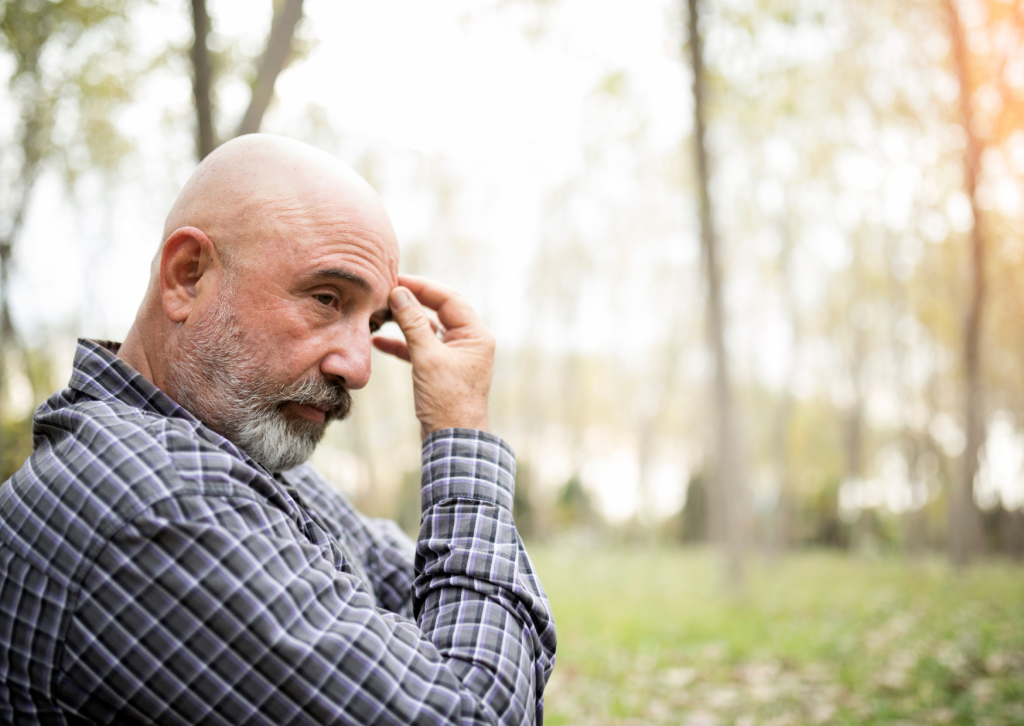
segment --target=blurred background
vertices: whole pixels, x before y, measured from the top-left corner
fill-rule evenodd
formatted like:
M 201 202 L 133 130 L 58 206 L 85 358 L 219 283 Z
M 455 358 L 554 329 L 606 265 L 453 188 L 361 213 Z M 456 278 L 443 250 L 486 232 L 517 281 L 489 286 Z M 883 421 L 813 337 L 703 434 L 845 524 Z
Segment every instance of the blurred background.
M 559 663 L 546 697 L 549 724 L 1024 723 L 1024 218 L 1024 3 L 1004 0 L 384 0 L 372 3 L 313 0 L 4 0 L 0 14 L 0 479 L 7 479 L 31 451 L 31 412 L 69 378 L 76 337 L 123 340 L 143 293 L 165 214 L 199 159 L 235 134 L 263 131 L 298 138 L 337 155 L 359 170 L 382 195 L 401 241 L 403 271 L 432 277 L 463 290 L 498 338 L 498 356 L 491 398 L 491 425 L 517 452 L 516 520 L 549 590 L 559 627 Z M 331 428 L 313 461 L 366 512 L 418 529 L 419 438 L 407 365 L 374 353 L 374 374 L 349 421 Z

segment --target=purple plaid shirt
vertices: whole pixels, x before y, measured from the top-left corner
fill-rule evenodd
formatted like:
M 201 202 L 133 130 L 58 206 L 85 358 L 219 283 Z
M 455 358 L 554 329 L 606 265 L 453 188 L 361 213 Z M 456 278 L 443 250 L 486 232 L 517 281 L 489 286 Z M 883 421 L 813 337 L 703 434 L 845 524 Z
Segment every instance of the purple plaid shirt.
M 21 470 L 0 487 L 0 722 L 34 724 L 143 723 L 176 724 L 540 724 L 544 685 L 554 663 L 555 633 L 549 604 L 512 521 L 514 457 L 502 439 L 476 430 L 450 429 L 433 433 L 423 443 L 421 530 L 416 548 L 392 525 L 363 517 L 310 467 L 303 465 L 276 477 L 183 409 L 101 344 L 80 340 L 70 387 L 51 397 L 34 416 L 34 451 Z

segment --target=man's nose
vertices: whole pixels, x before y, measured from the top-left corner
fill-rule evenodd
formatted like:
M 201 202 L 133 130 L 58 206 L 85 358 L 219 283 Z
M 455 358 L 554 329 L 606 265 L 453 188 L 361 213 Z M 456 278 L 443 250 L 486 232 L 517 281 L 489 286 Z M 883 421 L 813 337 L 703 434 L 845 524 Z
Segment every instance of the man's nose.
M 371 360 L 370 356 L 371 346 L 368 325 L 362 332 L 348 329 L 336 331 L 329 341 L 327 354 L 322 358 L 320 368 L 324 375 L 344 380 L 344 385 L 350 389 L 359 389 L 365 386 L 369 380 L 371 369 Z

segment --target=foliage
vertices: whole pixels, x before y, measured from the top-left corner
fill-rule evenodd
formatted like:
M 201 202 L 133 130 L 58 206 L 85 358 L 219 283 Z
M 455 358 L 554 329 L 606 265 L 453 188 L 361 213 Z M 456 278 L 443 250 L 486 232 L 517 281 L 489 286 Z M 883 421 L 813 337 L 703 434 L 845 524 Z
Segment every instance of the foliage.
M 582 485 L 578 476 L 572 476 L 559 490 L 555 509 L 558 529 L 569 529 L 595 526 L 597 522 L 597 517 L 588 493 Z
M 17 118 L 11 126 L 0 131 L 11 135 L 0 139 L 0 188 L 11 191 L 0 196 L 0 443 L 6 464 L 17 451 L 21 437 L 6 429 L 17 424 L 8 420 L 6 367 L 11 351 L 23 342 L 10 313 L 10 276 L 16 259 L 14 254 L 38 179 L 49 165 L 63 177 L 67 191 L 73 192 L 80 177 L 89 171 L 111 178 L 132 146 L 118 125 L 118 110 L 131 100 L 134 85 L 147 68 L 136 55 L 128 11 L 144 0 L 108 0 L 102 3 L 85 0 L 6 0 L 0 8 L 0 53 L 12 62 L 6 92 L 16 108 Z
M 112 171 L 130 149 L 128 138 L 117 127 L 117 110 L 131 100 L 134 85 L 147 66 L 135 55 L 128 13 L 139 0 L 108 0 L 102 3 L 71 0 L 58 2 L 7 0 L 0 11 L 1 51 L 13 59 L 13 69 L 7 83 L 10 95 L 17 105 L 20 121 L 15 142 L 5 146 L 3 168 L 6 175 L 20 167 L 19 188 L 40 173 L 36 165 L 52 158 L 70 184 L 86 170 Z M 4 210 L 6 225 L 13 210 Z
M 0 449 L 0 481 L 5 481 L 19 469 L 32 451 L 32 423 L 31 416 L 19 419 L 0 419 L 0 440 L 4 443 Z
M 750 590 L 743 600 L 729 599 L 719 588 L 715 558 L 706 550 L 529 548 L 554 609 L 559 641 L 555 673 L 546 692 L 546 723 L 591 726 L 602 724 L 863 724 L 1007 724 L 1024 722 L 1024 584 L 1020 568 L 993 561 L 959 577 L 937 560 L 866 560 L 825 553 L 797 554 L 778 566 L 751 568 Z
M 0 417 L 0 481 L 4 481 L 20 468 L 27 457 L 31 454 L 33 446 L 32 429 L 32 409 L 48 397 L 55 390 L 57 382 L 52 363 L 52 353 L 44 347 L 23 347 L 17 349 L 17 356 L 10 351 L 5 351 L 6 366 L 18 370 L 20 384 L 28 389 L 25 392 L 31 404 L 26 411 L 11 417 Z

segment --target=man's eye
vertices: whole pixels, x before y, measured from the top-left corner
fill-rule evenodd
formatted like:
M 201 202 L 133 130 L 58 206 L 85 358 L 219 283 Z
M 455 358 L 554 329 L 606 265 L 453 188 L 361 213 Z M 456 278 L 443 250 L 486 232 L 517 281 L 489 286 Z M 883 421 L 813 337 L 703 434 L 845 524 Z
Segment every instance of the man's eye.
M 314 299 L 326 306 L 333 306 L 336 299 L 335 295 L 323 294 L 314 295 Z
M 370 330 L 371 334 L 378 332 L 381 328 L 381 324 L 374 321 L 371 321 L 369 325 Z

